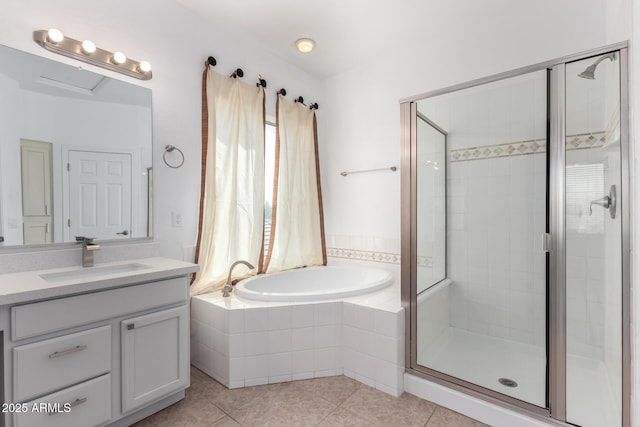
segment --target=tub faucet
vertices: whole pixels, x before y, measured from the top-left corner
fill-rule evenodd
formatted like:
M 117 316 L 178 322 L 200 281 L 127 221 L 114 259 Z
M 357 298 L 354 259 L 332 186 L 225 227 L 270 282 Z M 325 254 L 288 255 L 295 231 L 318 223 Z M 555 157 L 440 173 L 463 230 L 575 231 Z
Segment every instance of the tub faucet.
M 233 291 L 232 283 L 231 282 L 231 278 L 234 267 L 239 264 L 243 264 L 251 269 L 255 268 L 253 265 L 246 261 L 242 260 L 237 260 L 239 261 L 236 261 L 230 266 L 228 275 L 226 283 L 222 291 L 223 293 L 223 297 L 229 297 L 231 292 Z
M 82 243 L 83 248 L 82 253 L 82 267 L 93 267 L 94 263 L 94 258 L 93 251 L 101 249 L 99 245 L 94 242 L 95 238 L 84 237 L 82 236 L 76 236 L 76 240 L 78 243 Z

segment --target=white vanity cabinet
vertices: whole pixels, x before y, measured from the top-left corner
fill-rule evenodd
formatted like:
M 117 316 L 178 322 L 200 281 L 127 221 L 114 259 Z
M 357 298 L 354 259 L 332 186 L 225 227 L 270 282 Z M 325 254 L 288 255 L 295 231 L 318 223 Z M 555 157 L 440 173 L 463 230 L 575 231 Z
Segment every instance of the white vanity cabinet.
M 185 389 L 189 386 L 189 275 L 184 273 L 195 271 L 194 264 L 181 263 L 180 276 L 175 269 L 161 274 L 132 274 L 128 280 L 115 280 L 116 287 L 104 286 L 84 292 L 58 294 L 56 298 L 30 299 L 13 304 L 0 304 L 0 322 L 3 332 L 3 413 L 1 425 L 6 427 L 53 426 L 78 427 L 101 426 L 126 426 L 183 398 Z M 0 293 L 3 280 L 0 276 Z

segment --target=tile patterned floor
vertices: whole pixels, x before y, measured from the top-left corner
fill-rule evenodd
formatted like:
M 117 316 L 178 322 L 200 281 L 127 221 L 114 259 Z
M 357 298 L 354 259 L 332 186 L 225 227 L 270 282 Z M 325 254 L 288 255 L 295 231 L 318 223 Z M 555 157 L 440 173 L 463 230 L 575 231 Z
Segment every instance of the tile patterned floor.
M 403 427 L 408 426 L 441 427 L 480 427 L 486 425 L 406 393 L 396 398 L 343 376 L 329 377 L 229 390 L 197 369 L 191 367 L 191 387 L 187 389 L 185 399 L 135 424 L 134 427 L 169 426 L 173 427 L 290 426 L 383 426 Z

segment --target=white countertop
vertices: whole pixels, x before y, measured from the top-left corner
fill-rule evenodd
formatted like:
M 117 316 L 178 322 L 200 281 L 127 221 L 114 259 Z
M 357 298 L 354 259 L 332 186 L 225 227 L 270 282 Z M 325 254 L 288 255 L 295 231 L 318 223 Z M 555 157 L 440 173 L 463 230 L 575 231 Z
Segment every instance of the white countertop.
M 64 268 L 4 274 L 0 275 L 0 305 L 12 304 L 51 298 L 63 297 L 69 295 L 103 290 L 132 284 L 152 281 L 187 275 L 199 271 L 199 265 L 167 258 L 155 257 L 108 263 L 97 264 L 93 267 L 68 267 Z M 103 274 L 94 274 L 98 269 L 133 264 L 139 264 L 144 267 L 133 271 L 119 272 L 110 272 Z M 64 279 L 58 279 L 54 282 L 48 281 L 40 276 L 50 274 L 62 274 L 66 272 L 76 273 L 72 277 Z M 86 271 L 86 275 L 82 275 L 82 271 Z

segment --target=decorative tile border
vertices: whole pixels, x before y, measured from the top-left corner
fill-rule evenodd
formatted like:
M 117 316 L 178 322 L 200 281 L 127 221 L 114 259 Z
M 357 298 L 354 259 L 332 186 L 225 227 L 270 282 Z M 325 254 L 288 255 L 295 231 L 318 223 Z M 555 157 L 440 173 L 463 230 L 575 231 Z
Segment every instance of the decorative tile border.
M 606 132 L 595 132 L 585 134 L 571 135 L 567 136 L 566 141 L 566 146 L 568 151 L 573 150 L 594 148 L 601 147 L 606 144 Z
M 491 145 L 454 150 L 450 150 L 450 163 L 457 162 L 504 157 L 542 153 L 546 152 L 546 139 L 535 139 L 508 143 Z M 567 150 L 575 150 L 602 147 L 607 142 L 607 135 L 605 131 L 582 134 L 568 135 L 566 139 Z
M 377 262 L 393 264 L 400 264 L 400 254 L 387 253 L 381 252 L 336 248 L 327 248 L 327 255 L 331 257 L 340 258 L 352 259 L 364 261 Z M 433 268 L 433 257 L 427 256 L 417 256 L 417 267 Z
M 368 251 L 338 248 L 333 248 L 327 247 L 327 255 L 331 257 L 357 260 L 375 262 L 394 264 L 400 264 L 400 254 L 386 253 L 382 252 Z
M 452 163 L 456 162 L 504 157 L 519 155 L 541 153 L 546 151 L 546 139 L 536 139 L 538 140 L 519 141 L 510 143 L 491 145 L 480 147 L 475 147 L 455 150 L 451 150 L 450 154 Z

